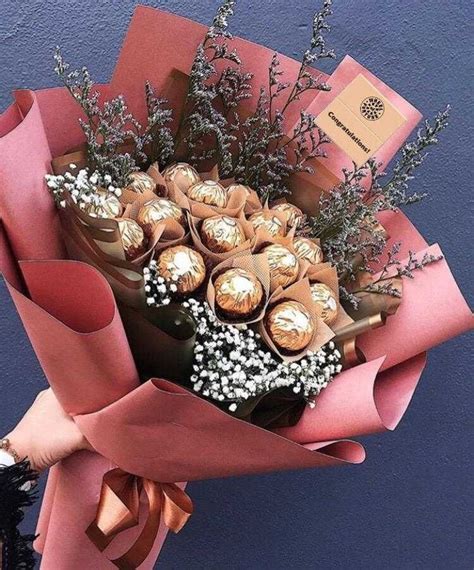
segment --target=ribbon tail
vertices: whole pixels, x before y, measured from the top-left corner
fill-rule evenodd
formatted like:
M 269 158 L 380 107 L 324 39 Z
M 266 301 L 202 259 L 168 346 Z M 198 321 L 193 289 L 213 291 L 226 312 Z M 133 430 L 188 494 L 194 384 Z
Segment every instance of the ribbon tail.
M 162 484 L 147 480 L 143 480 L 143 487 L 147 496 L 149 505 L 149 515 L 140 535 L 132 546 L 124 555 L 111 562 L 121 570 L 134 570 L 146 560 L 152 549 L 158 533 L 162 515 L 164 524 L 176 534 L 185 526 L 193 511 L 193 505 L 189 496 L 175 484 Z
M 140 492 L 137 478 L 126 473 L 119 469 L 114 469 L 104 475 L 99 503 L 95 519 L 85 531 L 89 538 L 102 553 L 118 533 L 138 524 L 139 498 Z
M 162 488 L 164 499 L 162 510 L 163 519 L 166 526 L 175 533 L 178 533 L 186 524 L 193 512 L 193 504 L 191 498 L 179 487 L 175 484 L 162 484 Z

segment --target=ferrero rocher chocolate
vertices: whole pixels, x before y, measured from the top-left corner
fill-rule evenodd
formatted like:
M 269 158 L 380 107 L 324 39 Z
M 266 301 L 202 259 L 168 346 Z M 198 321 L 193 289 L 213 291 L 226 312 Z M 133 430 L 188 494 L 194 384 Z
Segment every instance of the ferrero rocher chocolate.
M 305 260 L 314 265 L 323 262 L 323 255 L 321 247 L 309 238 L 297 237 L 294 241 L 294 248 L 297 255 L 300 259 Z
M 190 165 L 186 163 L 178 163 L 171 165 L 164 170 L 163 175 L 165 182 L 173 182 L 182 192 L 186 193 L 189 188 L 201 180 L 200 179 L 198 172 Z
M 267 230 L 272 237 L 280 236 L 284 236 L 284 227 L 282 221 L 277 217 L 270 211 L 261 211 L 255 213 L 250 216 L 249 220 L 255 229 L 263 228 Z
M 283 213 L 285 216 L 289 227 L 299 226 L 303 219 L 303 212 L 297 207 L 290 203 L 282 203 L 276 205 L 272 207 L 272 211 L 273 210 Z
M 153 178 L 146 173 L 141 171 L 131 173 L 129 177 L 129 183 L 126 188 L 126 189 L 134 192 L 138 194 L 142 194 L 147 191 L 154 192 L 156 188 L 156 184 Z
M 251 315 L 257 308 L 261 302 L 264 296 L 262 285 L 255 275 L 246 270 L 239 268 L 234 268 L 226 271 L 217 277 L 214 284 L 215 290 L 215 300 L 217 307 L 230 317 L 245 317 Z
M 117 219 L 119 231 L 126 258 L 129 260 L 133 260 L 146 252 L 145 243 L 146 238 L 143 231 L 139 224 L 135 220 L 127 218 L 120 218 Z
M 314 302 L 320 310 L 322 319 L 327 325 L 331 325 L 336 320 L 338 311 L 338 305 L 336 297 L 331 288 L 325 284 L 321 283 L 312 283 L 310 286 L 312 297 Z
M 310 314 L 303 304 L 296 301 L 283 301 L 272 308 L 267 317 L 266 322 L 267 330 L 274 343 L 281 349 L 286 351 L 297 352 L 304 350 L 310 343 L 313 337 L 315 330 L 315 324 Z
M 200 253 L 186 246 L 175 246 L 162 251 L 158 258 L 157 267 L 157 273 L 167 281 L 176 284 L 178 291 L 183 294 L 190 293 L 194 291 L 203 283 L 206 273 L 205 263 Z
M 105 190 L 99 190 L 96 195 L 92 197 L 92 201 L 85 206 L 84 211 L 93 218 L 103 218 L 110 219 L 119 217 L 121 215 L 123 208 L 118 198 L 111 193 Z
M 217 182 L 210 180 L 205 180 L 197 183 L 190 187 L 187 192 L 188 197 L 194 201 L 199 202 L 217 207 L 224 208 L 227 203 L 227 194 L 225 188 Z
M 224 215 L 218 215 L 207 219 L 202 223 L 201 230 L 201 237 L 204 244 L 209 250 L 215 253 L 226 253 L 236 248 L 246 241 L 246 236 L 239 221 Z
M 299 263 L 297 258 L 289 249 L 282 245 L 278 244 L 271 244 L 263 249 L 262 252 L 266 254 L 268 259 L 270 269 L 271 285 L 272 290 L 273 290 L 280 286 L 286 287 L 295 282 L 297 278 L 299 269 Z
M 139 211 L 137 217 L 137 221 L 144 231 L 147 236 L 151 237 L 155 229 L 160 222 L 169 219 L 173 219 L 184 226 L 185 222 L 184 214 L 181 208 L 166 198 L 158 198 L 149 201 L 144 204 Z

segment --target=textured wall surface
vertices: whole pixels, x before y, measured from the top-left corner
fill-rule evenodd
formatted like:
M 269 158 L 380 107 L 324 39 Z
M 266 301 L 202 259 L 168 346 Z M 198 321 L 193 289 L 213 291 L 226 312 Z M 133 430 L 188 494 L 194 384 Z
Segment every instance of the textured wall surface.
M 169 537 L 157 567 L 168 570 L 219 569 L 341 569 L 399 570 L 445 568 L 468 570 L 474 566 L 474 554 L 471 541 L 473 524 L 472 477 L 472 362 L 470 338 L 466 335 L 432 351 L 424 376 L 401 426 L 395 433 L 366 438 L 368 458 L 363 466 L 334 470 L 290 473 L 190 484 L 197 514 L 178 537 Z M 472 2 L 468 0 L 430 0 L 335 0 L 332 41 L 340 57 L 348 52 L 402 94 L 428 116 L 448 102 L 453 106 L 452 124 L 441 145 L 428 160 L 422 176 L 413 183 L 418 191 L 428 191 L 432 197 L 409 214 L 429 242 L 439 241 L 459 283 L 472 305 L 471 271 L 472 255 L 471 215 L 472 177 Z M 87 64 L 98 80 L 107 81 L 136 0 L 0 0 L 0 110 L 10 103 L 10 91 L 17 87 L 45 87 L 54 84 L 50 52 L 59 43 L 72 62 Z M 3 287 L 0 291 L 0 365 L 2 384 L 0 392 L 0 436 L 13 425 L 45 381 Z M 299 56 L 308 41 L 312 11 L 319 2 L 311 0 L 240 0 L 233 30 L 239 35 L 263 43 L 291 56 Z M 158 0 L 149 3 L 206 23 L 210 20 L 218 0 Z M 29 511 L 25 526 L 32 531 L 36 510 Z

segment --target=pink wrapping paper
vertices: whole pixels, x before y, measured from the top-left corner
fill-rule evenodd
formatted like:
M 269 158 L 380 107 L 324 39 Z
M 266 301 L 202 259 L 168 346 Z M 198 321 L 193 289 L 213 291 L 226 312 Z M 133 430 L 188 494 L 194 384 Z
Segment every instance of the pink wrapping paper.
M 95 269 L 80 262 L 66 261 L 20 263 L 32 300 L 28 299 L 10 284 L 9 289 L 40 362 L 63 407 L 74 415 L 81 429 L 97 451 L 108 458 L 88 453 L 70 458 L 52 471 L 38 527 L 40 536 L 35 547 L 43 553 L 42 568 L 48 570 L 63 568 L 78 570 L 87 563 L 100 570 L 111 567 L 106 557 L 99 555 L 83 533 L 95 514 L 102 475 L 114 464 L 130 472 L 164 482 L 208 478 L 287 469 L 360 463 L 366 456 L 361 444 L 347 440 L 311 441 L 301 445 L 236 419 L 180 387 L 163 380 L 150 381 L 138 387 L 135 367 L 131 358 L 109 285 Z M 161 528 L 153 553 L 141 568 L 151 568 L 164 538 L 165 529 Z M 120 536 L 115 552 L 107 551 L 108 557 L 118 553 L 138 530 Z M 84 306 L 88 298 L 88 311 Z
M 15 259 L 32 259 L 63 258 L 64 250 L 60 237 L 59 221 L 44 181 L 44 175 L 49 172 L 52 157 L 46 138 L 37 100 L 33 92 L 18 92 L 16 111 L 8 110 L 2 122 L 6 126 L 4 135 L 0 137 L 0 213 Z M 23 119 L 15 125 L 14 119 Z
M 76 262 L 29 262 L 21 265 L 32 299 L 22 296 L 15 260 L 60 259 L 64 256 L 54 204 L 42 180 L 52 157 L 64 154 L 84 141 L 77 121 L 82 112 L 63 88 L 35 91 L 17 91 L 16 102 L 0 118 L 0 218 L 0 265 L 36 353 L 55 392 L 99 452 L 108 458 L 88 453 L 73 456 L 52 471 L 38 527 L 37 548 L 43 552 L 42 568 L 47 570 L 92 568 L 100 570 L 112 567 L 105 557 L 97 552 L 83 532 L 92 519 L 103 474 L 115 463 L 128 471 L 162 480 L 178 481 L 295 468 L 360 463 L 366 457 L 362 446 L 345 438 L 395 428 L 408 405 L 424 365 L 424 350 L 472 327 L 472 317 L 444 261 L 432 266 L 407 285 L 401 309 L 383 328 L 366 335 L 360 342 L 369 362 L 339 375 L 321 396 L 314 410 L 307 409 L 299 425 L 273 434 L 235 419 L 190 393 L 161 379 L 138 386 L 137 375 L 110 289 L 96 270 Z M 175 90 L 172 102 L 178 106 L 183 97 L 183 78 L 189 71 L 192 56 L 206 28 L 174 15 L 138 6 L 110 85 L 99 87 L 102 95 L 124 94 L 137 118 L 145 119 L 144 81 L 149 79 L 161 95 L 170 95 L 170 88 Z M 403 256 L 410 249 L 421 252 L 428 246 L 404 215 L 388 213 L 380 217 L 394 240 L 404 239 Z M 237 39 L 239 51 L 255 75 L 254 86 L 266 84 L 271 50 Z M 377 158 L 386 162 L 392 157 L 420 116 L 409 108 L 411 118 L 403 132 L 379 151 Z M 324 93 L 315 98 L 310 92 L 301 102 L 301 107 L 312 113 L 324 106 Z M 295 76 L 300 64 L 281 56 L 284 80 Z M 166 533 L 162 528 L 153 552 L 142 568 L 151 568 Z M 348 78 L 340 71 L 331 78 L 334 96 Z M 126 545 L 129 535 L 119 539 L 118 550 Z M 297 120 L 297 110 L 288 120 L 288 128 Z M 353 63 L 340 69 L 357 69 L 358 64 Z
M 185 96 L 186 78 L 190 71 L 197 47 L 207 31 L 207 27 L 177 15 L 143 6 L 138 6 L 135 11 L 118 60 L 111 82 L 111 93 L 115 95 L 123 94 L 135 116 L 141 121 L 146 121 L 146 109 L 144 95 L 144 81 L 150 81 L 157 91 L 168 98 L 174 109 L 180 109 Z M 244 70 L 254 73 L 252 84 L 255 93 L 258 93 L 261 86 L 268 87 L 268 68 L 275 51 L 242 39 L 235 37 L 232 46 L 236 48 L 244 64 Z M 283 73 L 282 81 L 290 81 L 296 79 L 301 63 L 282 55 L 278 55 Z M 286 121 L 288 127 L 294 124 L 298 118 L 300 109 L 304 109 L 314 98 L 314 93 L 308 92 L 301 97 L 300 106 L 296 105 L 289 111 Z M 246 110 L 256 105 L 258 96 L 254 96 L 244 104 Z M 321 80 L 326 80 L 328 76 L 316 70 L 314 75 L 321 76 Z
M 173 482 L 295 468 L 361 462 L 364 456 L 363 448 L 353 442 L 313 442 L 306 448 L 242 421 L 238 420 L 184 389 L 164 380 L 154 380 L 137 387 L 136 373 L 109 285 L 95 269 L 83 263 L 70 261 L 20 263 L 32 301 L 10 286 L 10 291 L 38 358 L 64 409 L 76 416 L 76 420 L 95 449 L 106 456 L 124 470 L 162 482 Z M 101 356 L 99 373 L 82 373 L 93 362 L 99 365 L 98 352 Z M 89 311 L 85 311 L 80 301 L 81 295 L 88 300 Z M 59 291 L 72 290 L 58 302 Z

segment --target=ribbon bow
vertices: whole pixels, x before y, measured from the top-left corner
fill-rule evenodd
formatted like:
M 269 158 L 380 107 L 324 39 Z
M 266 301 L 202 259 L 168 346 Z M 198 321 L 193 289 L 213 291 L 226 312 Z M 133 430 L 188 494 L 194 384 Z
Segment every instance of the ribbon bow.
M 177 533 L 183 528 L 193 511 L 193 506 L 190 498 L 177 484 L 160 483 L 138 477 L 127 473 L 118 468 L 105 473 L 103 479 L 99 503 L 95 519 L 87 529 L 86 533 L 90 539 L 101 552 L 108 546 L 119 533 L 139 524 L 140 496 L 144 490 L 148 501 L 148 515 L 142 530 L 135 542 L 124 555 L 111 561 L 119 570 L 134 570 L 146 559 L 152 548 L 156 538 L 161 519 L 170 530 Z

